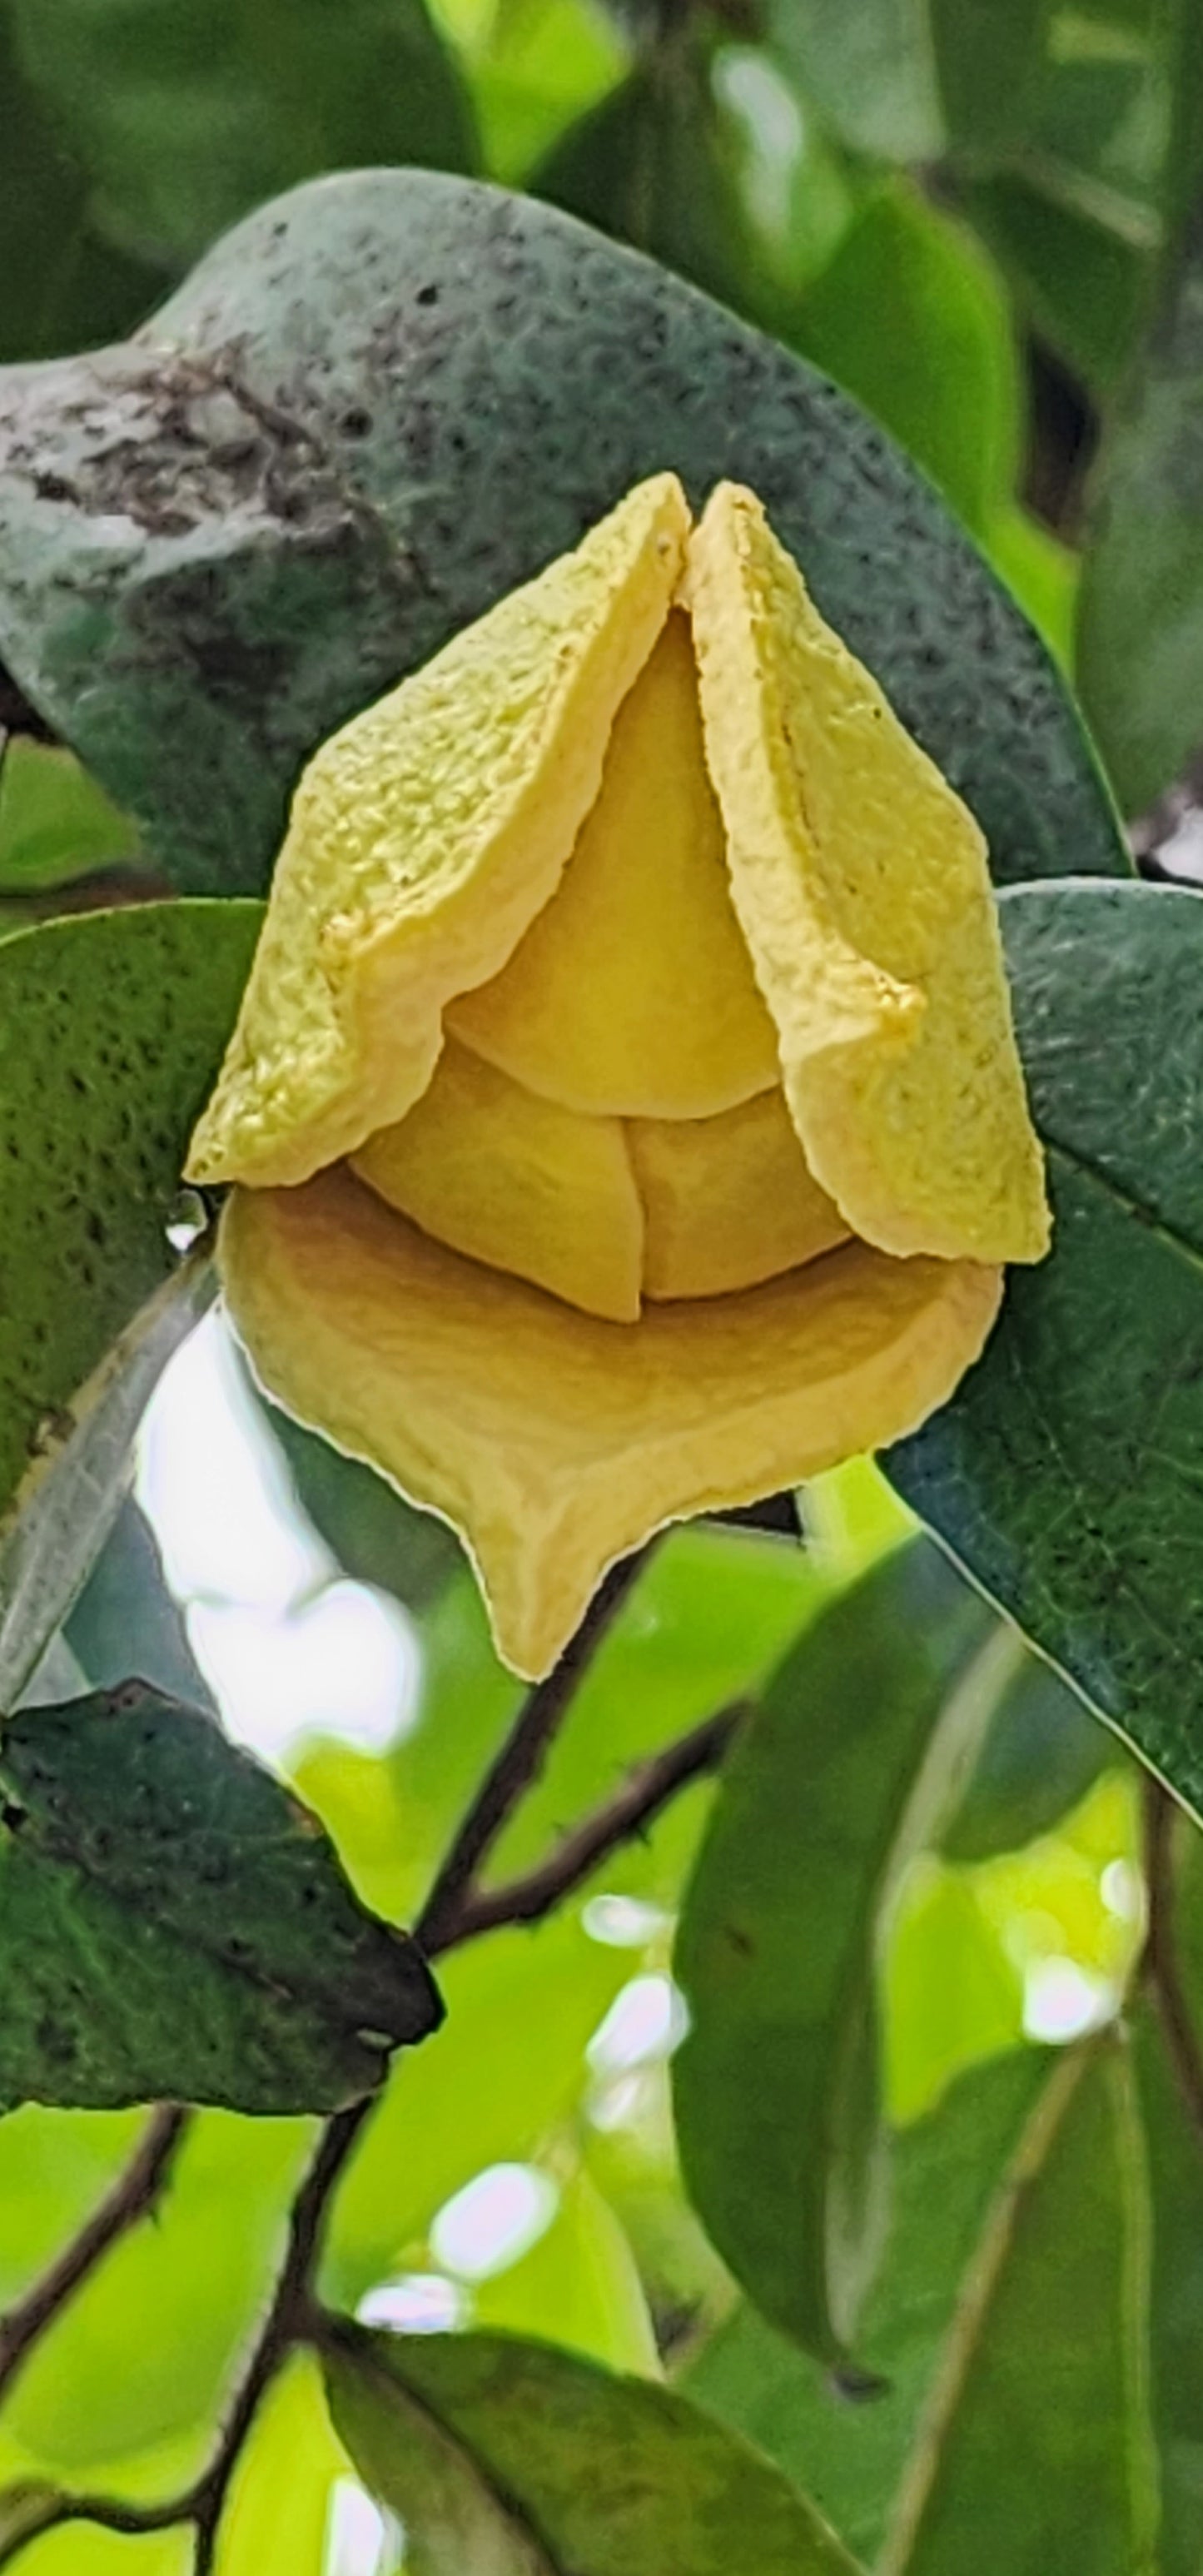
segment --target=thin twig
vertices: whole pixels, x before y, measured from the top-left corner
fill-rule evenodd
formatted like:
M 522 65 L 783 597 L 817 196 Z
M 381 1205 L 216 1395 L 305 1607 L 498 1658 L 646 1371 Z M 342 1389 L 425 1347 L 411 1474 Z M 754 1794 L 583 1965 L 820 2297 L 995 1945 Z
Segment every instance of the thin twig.
M 534 1782 L 580 1682 L 648 1556 L 647 1548 L 612 1567 L 574 1637 L 552 1672 L 528 1694 L 508 1736 L 467 1811 L 440 1868 L 414 1930 L 418 1945 L 430 1956 L 446 1950 L 460 1937 L 457 1926 L 481 1866 L 515 1805 Z
M 171 2104 L 152 2112 L 131 2158 L 89 2218 L 33 2287 L 0 2321 L 0 2399 L 8 2391 L 24 2362 L 73 2294 L 110 2248 L 151 2213 L 167 2183 L 188 2123 L 188 2113 Z
M 1203 2058 L 1179 1970 L 1174 1931 L 1173 1830 L 1176 1812 L 1174 1800 L 1150 1775 L 1144 1781 L 1144 1860 L 1147 1906 L 1147 1925 L 1143 1966 L 1159 2012 L 1167 2048 L 1183 2103 L 1194 2129 L 1203 2139 Z
M 643 1833 L 663 1808 L 690 1782 L 719 1767 L 747 1710 L 747 1703 L 737 1703 L 722 1710 L 655 1755 L 632 1768 L 612 1798 L 565 1835 L 541 1863 L 522 1876 L 492 1889 L 467 1891 L 461 1900 L 451 1935 L 434 1945 L 434 1954 L 494 1929 L 541 1920 L 592 1873 L 608 1854 Z

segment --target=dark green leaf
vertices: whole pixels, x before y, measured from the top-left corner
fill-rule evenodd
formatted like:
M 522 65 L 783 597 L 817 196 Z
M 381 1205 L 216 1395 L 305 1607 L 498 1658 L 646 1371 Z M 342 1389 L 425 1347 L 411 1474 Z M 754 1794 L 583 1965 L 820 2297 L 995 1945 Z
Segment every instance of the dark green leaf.
M 137 852 L 134 826 L 114 806 L 68 751 L 20 736 L 0 748 L 0 894 L 27 893 L 62 884 L 85 873 L 131 861 Z
M 97 248 L 87 231 L 87 181 L 31 87 L 18 60 L 9 11 L 0 11 L 0 236 L 5 250 L 0 292 L 0 357 L 7 361 L 34 358 L 117 335 L 141 319 L 154 300 L 157 282 L 135 263 Z
M 1046 41 L 1054 0 L 928 0 L 944 123 L 954 148 L 975 152 L 997 152 L 1026 132 L 1043 84 Z
M 0 2099 L 101 2107 L 155 2098 L 207 2101 L 254 2113 L 331 2109 L 376 2087 L 391 2047 L 423 2038 L 441 2013 L 429 1974 L 413 1944 L 359 1907 L 316 1820 L 201 1713 L 133 1681 L 118 1691 L 10 1720 L 0 1749 L 2 1913 L 0 1928 L 5 2014 L 0 2040 Z
M 1019 462 L 1020 398 L 1018 366 L 1007 298 L 993 264 L 967 229 L 924 203 L 919 193 L 900 183 L 872 197 L 790 322 L 790 340 L 863 402 L 924 467 L 969 524 L 980 531 L 1011 494 Z
M 875 1985 L 881 1911 L 901 1867 L 931 1832 L 984 1728 L 1013 1649 L 961 1577 L 928 1544 L 916 1541 L 873 1570 L 816 1620 L 782 1665 L 729 1760 L 681 1920 L 676 1966 L 693 2021 L 673 2068 L 681 2165 L 691 2198 L 717 2248 L 762 2312 L 822 2358 L 837 2360 L 847 2348 L 880 2245 L 886 2186 Z
M 976 2252 L 1057 2060 L 1024 2048 L 961 2078 L 944 2103 L 898 2139 L 890 2233 L 863 2318 L 864 2355 L 881 2382 L 872 2396 L 857 2404 L 816 2362 L 789 2343 L 748 2304 L 741 2305 L 685 2374 L 685 2390 L 755 2442 L 819 2503 L 853 2551 L 873 2565 L 940 2358 L 956 2329 L 957 2304 Z
M 46 924 L 0 942 L 0 1541 L 0 1706 L 10 1704 L 74 1595 L 119 1503 L 130 1439 L 158 1372 L 209 1294 L 196 1266 L 181 1272 L 167 1236 L 189 1133 L 214 1078 L 232 1024 L 258 926 L 254 906 L 181 904 L 130 908 Z
M 1203 743 L 1203 332 L 1203 197 L 1143 361 L 1108 429 L 1095 487 L 1093 523 L 1080 596 L 1077 666 L 1083 697 L 1124 809 L 1137 815 L 1182 772 Z
M 340 0 L 336 25 L 324 0 L 119 0 L 8 0 L 25 74 L 68 136 L 94 184 L 93 219 L 117 246 L 178 269 L 262 198 L 324 169 L 405 161 L 460 169 L 475 165 L 476 148 L 467 96 L 420 0 Z
M 1010 1273 L 1002 1318 L 985 1354 L 946 1409 L 888 1460 L 893 1481 L 983 1586 L 1188 1802 L 1203 1808 L 1203 1749 L 1198 1686 L 1203 1640 L 1203 1174 L 1196 1142 L 1203 1108 L 1203 898 L 1180 889 L 1080 887 L 1015 891 L 1002 905 L 1018 1032 L 1037 1124 L 1046 1142 L 1055 1221 L 1054 1251 L 1042 1266 Z
M 438 1597 L 463 1559 L 463 1550 L 447 1523 L 410 1505 L 373 1469 L 342 1454 L 323 1438 L 297 1424 L 260 1393 L 244 1360 L 243 1371 L 271 1436 L 282 1450 L 298 1501 L 346 1575 L 391 1593 L 413 1611 L 425 1609 Z
M 941 2362 L 877 2567 L 878 2576 L 962 2576 L 969 2565 L 1005 2569 L 1010 2576 L 1133 2576 L 1152 2567 L 1157 2495 L 1139 2348 L 1146 2329 L 1144 2262 L 1146 2223 L 1140 2143 L 1130 2070 L 1113 2044 L 1065 2055 L 1040 2099 L 1008 2181 L 990 2216 Z
M 27 1478 L 0 1532 L 0 1711 L 18 1704 L 52 1641 L 59 1626 L 68 1613 L 121 1508 L 129 1483 L 133 1442 L 141 1417 L 165 1366 L 210 1305 L 217 1285 L 212 1263 L 199 1247 L 118 1335 L 97 1371 L 53 1426 L 53 1446 L 42 1475 Z M 40 1284 L 49 1305 L 51 1293 L 44 1278 Z
M 1036 330 L 1092 389 L 1105 396 L 1112 390 L 1137 337 L 1158 237 L 1154 219 L 1135 212 L 1121 230 L 1097 219 L 1090 207 L 1079 204 L 1077 189 L 1051 195 L 1027 176 L 1016 174 L 974 181 L 962 190 L 966 211 L 1009 275 L 1016 296 Z
M 433 174 L 381 172 L 322 182 L 261 213 L 221 245 L 137 343 L 105 357 L 0 377 L 0 653 L 113 794 L 137 814 L 154 857 L 184 883 L 259 886 L 268 872 L 299 763 L 336 724 L 566 545 L 644 473 L 676 465 L 697 500 L 724 474 L 753 484 L 806 571 L 822 608 L 879 675 L 903 716 L 978 811 L 1000 878 L 1128 866 L 1091 753 L 1046 653 L 922 480 L 863 415 L 789 354 L 708 304 L 685 285 L 550 210 Z
M 65 1625 L 65 1639 L 92 1689 L 111 1690 L 134 1669 L 161 1691 L 199 1707 L 211 1706 L 211 1693 L 192 1655 L 183 1615 L 168 1589 L 154 1532 L 137 1503 L 129 1495 L 123 1501 L 109 1536 Z
M 341 2329 L 327 2346 L 325 2365 L 336 2427 L 368 2487 L 403 2519 L 412 2576 L 463 2576 L 469 2567 L 501 2576 L 653 2576 L 728 2576 L 745 2567 L 760 2576 L 855 2576 L 840 2544 L 776 2469 L 725 2429 L 658 2384 L 608 2375 L 580 2357 L 520 2338 L 492 2335 L 404 2338 Z
M 1117 1760 L 1118 1748 L 1108 1730 L 1100 1726 L 1050 1665 L 1020 1649 L 1011 1680 L 1003 1687 L 974 1771 L 940 1841 L 945 1856 L 959 1862 L 972 1862 L 1024 1846 L 1054 1826 L 1084 1795 L 1103 1769 Z

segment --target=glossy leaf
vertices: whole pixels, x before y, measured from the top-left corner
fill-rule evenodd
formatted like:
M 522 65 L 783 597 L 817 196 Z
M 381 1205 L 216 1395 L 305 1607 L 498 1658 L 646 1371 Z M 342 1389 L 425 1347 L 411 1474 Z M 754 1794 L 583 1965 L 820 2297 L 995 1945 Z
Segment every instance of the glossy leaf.
M 889 2515 L 942 2356 L 953 2335 L 964 2281 L 1058 2061 L 1025 2048 L 962 2077 L 942 2104 L 897 2140 L 895 2189 L 889 2236 L 863 2318 L 863 2349 L 875 2383 L 861 2403 L 744 2301 L 701 2352 L 684 2375 L 683 2388 L 775 2459 L 796 2484 L 811 2492 L 856 2555 L 875 2565 Z
M 918 193 L 900 184 L 872 196 L 790 321 L 790 341 L 864 403 L 923 466 L 968 524 L 980 532 L 1011 494 L 1018 463 L 1020 420 L 1019 371 L 1008 302 L 993 264 L 967 228 L 926 205 Z
M 386 171 L 321 182 L 261 211 L 217 249 L 139 340 L 113 355 L 0 376 L 0 653 L 104 783 L 138 817 L 155 858 L 185 885 L 261 886 L 275 851 L 297 766 L 325 733 L 562 548 L 648 471 L 677 466 L 698 501 L 723 474 L 752 483 L 804 567 L 823 611 L 871 665 L 914 730 L 978 811 L 999 877 L 1127 867 L 1090 749 L 1044 651 L 920 478 L 863 415 L 798 361 L 664 274 L 557 213 L 441 176 Z
M 176 268 L 205 249 L 214 235 L 268 195 L 324 168 L 405 161 L 460 168 L 473 166 L 475 145 L 467 98 L 419 0 L 341 0 L 336 37 L 322 0 L 208 0 L 82 0 L 8 0 L 20 60 L 39 97 L 71 142 L 95 185 L 91 218 L 116 245 Z
M 1203 1597 L 1197 1584 L 1203 1419 L 1203 1197 L 1194 1142 L 1203 1094 L 1203 1040 L 1197 1000 L 1203 965 L 1203 900 L 1180 889 L 1078 887 L 1017 891 L 1002 903 L 1017 1025 L 1036 1121 L 1048 1147 L 1055 1250 L 1040 1268 L 1010 1274 L 1002 1318 L 983 1359 L 942 1414 L 887 1462 L 903 1494 L 1034 1641 L 1189 1802 L 1203 1807 L 1203 1748 L 1196 1681 L 1203 1644 Z
M 881 1910 L 902 1864 L 930 1833 L 993 1704 L 1007 1642 L 964 1581 L 923 1541 L 888 1559 L 821 1616 L 780 1668 L 731 1755 L 682 1917 L 675 1966 L 693 2021 L 673 2068 L 678 2137 L 688 2193 L 719 2251 L 760 2310 L 822 2358 L 836 2360 L 846 2351 L 880 2244 L 886 2182 L 878 2057 L 876 1966 Z
M 1201 201 L 1152 339 L 1109 427 L 1094 489 L 1093 529 L 1084 567 L 1079 613 L 1077 667 L 1082 694 L 1125 811 L 1138 815 L 1182 772 L 1203 744 L 1203 350 L 1198 323 L 1203 287 L 1203 206 Z
M 97 1486 L 114 1484 L 133 1425 L 114 1422 L 126 1400 L 122 1373 L 150 1369 L 140 1403 L 173 1341 L 171 1281 L 178 1264 L 167 1238 L 186 1142 L 228 1038 L 258 925 L 254 907 L 176 904 L 81 916 L 14 935 L 0 945 L 0 1469 L 0 1536 L 16 1507 L 49 1491 L 46 1468 L 74 1442 L 72 1511 L 97 1515 Z M 0 1597 L 9 1630 L 28 1573 L 8 1564 Z M 82 1578 L 79 1565 L 24 1668 L 28 1670 Z M 5 1637 L 4 1696 L 13 1697 L 14 1652 Z M 128 1330 L 131 1342 L 112 1359 L 113 1346 Z
M 670 2565 L 678 2576 L 730 2576 L 733 2568 L 754 2566 L 758 2576 L 854 2576 L 851 2562 L 826 2526 L 768 2462 L 680 2397 L 645 2381 L 607 2376 L 594 2365 L 543 2344 L 487 2335 L 400 2338 L 343 2331 L 328 2345 L 325 2360 L 335 2424 L 367 2485 L 403 2519 L 413 2576 L 461 2576 L 467 2566 L 501 2576 L 634 2576 Z
M 422 2038 L 438 2023 L 441 2007 L 414 1945 L 359 1909 L 318 1826 L 257 1764 L 230 1744 L 212 1719 L 134 1682 L 119 1691 L 9 1720 L 1 1756 L 6 2016 L 0 2047 L 0 2099 L 98 2106 L 150 2099 L 207 2100 L 254 2112 L 331 2109 L 380 2083 L 390 2047 Z

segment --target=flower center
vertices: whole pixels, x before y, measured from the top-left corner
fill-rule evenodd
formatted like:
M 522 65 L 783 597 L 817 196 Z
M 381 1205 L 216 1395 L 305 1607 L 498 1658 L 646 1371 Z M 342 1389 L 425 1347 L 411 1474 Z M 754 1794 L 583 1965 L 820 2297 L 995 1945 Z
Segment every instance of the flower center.
M 454 1249 L 532 1280 L 572 1303 L 618 1322 L 637 1319 L 642 1299 L 696 1298 L 748 1286 L 812 1258 L 844 1238 L 848 1230 L 809 1172 L 781 1094 L 776 1037 L 731 903 L 722 817 L 707 773 L 689 620 L 675 610 L 614 725 L 599 793 L 556 892 L 498 976 L 448 1007 L 444 1050 L 428 1092 L 403 1121 L 374 1135 L 353 1158 L 354 1169 L 386 1200 Z

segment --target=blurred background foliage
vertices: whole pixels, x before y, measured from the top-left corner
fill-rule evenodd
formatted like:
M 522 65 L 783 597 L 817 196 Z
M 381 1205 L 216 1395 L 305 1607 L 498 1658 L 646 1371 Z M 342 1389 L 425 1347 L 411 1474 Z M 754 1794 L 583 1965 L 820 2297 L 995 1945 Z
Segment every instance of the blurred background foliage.
M 924 466 L 1080 685 L 1140 851 L 1203 874 L 1192 776 L 1203 736 L 1203 12 L 1189 0 L 649 0 L 125 0 L 0 0 L 0 361 L 94 346 L 134 328 L 222 229 L 273 192 L 329 167 L 420 161 L 532 190 L 660 259 L 836 376 Z M 1101 2124 L 1143 2120 L 1142 2188 L 1157 2220 L 1150 2335 L 1165 2488 L 1164 2576 L 1199 2566 L 1203 2439 L 1186 2397 L 1197 2257 L 1174 2097 L 1137 2019 L 1137 2114 L 1107 2052 L 1135 1975 L 1145 1924 L 1139 1789 L 1129 1764 L 1045 1667 L 1016 1644 L 947 1810 L 900 1862 L 840 1891 L 880 2017 L 884 2125 L 899 2140 L 895 2221 L 868 2336 L 892 2383 L 882 2407 L 853 2407 L 744 2303 L 680 2188 L 668 2073 L 686 2018 L 671 1971 L 675 1925 L 714 1789 L 699 1783 L 551 1922 L 498 1934 L 447 1963 L 447 2031 L 396 2071 L 337 2201 L 325 2289 L 370 2320 L 516 2325 L 638 2372 L 671 2371 L 782 2457 L 869 2561 L 881 2548 L 941 2320 L 978 2242 L 968 2179 L 995 2194 L 1038 2095 L 1055 2083 L 1062 2155 L 1018 2253 L 991 2367 L 1046 2351 L 1057 2267 L 1035 2255 L 1099 2181 Z M 455 1543 L 361 1471 L 265 1411 L 227 1354 L 221 1386 L 305 1578 L 262 1578 L 265 1674 L 332 1586 L 394 1639 L 374 1736 L 295 1710 L 259 1740 L 326 1820 L 366 1901 L 408 1918 L 515 1702 Z M 157 2215 L 112 2253 L 38 2350 L 0 2417 L 0 2479 L 51 2476 L 146 2497 L 187 2478 L 201 2462 L 273 2267 L 312 2124 L 200 2117 Z M 641 1758 L 788 1663 L 805 1707 L 807 1640 L 834 1603 L 925 1541 L 867 1465 L 823 1481 L 799 1502 L 805 1543 L 766 1530 L 698 1527 L 663 1545 L 590 1674 L 551 1764 L 496 1856 L 501 1875 L 526 1865 Z M 245 1601 L 181 1561 L 151 1425 L 138 1487 L 57 1651 L 92 1686 L 139 1667 L 253 1734 L 213 1641 Z M 242 2466 L 219 2562 L 223 2576 L 391 2576 L 402 2544 L 353 2481 L 304 2363 L 276 2388 Z M 0 706 L 0 896 L 7 921 L 155 883 L 153 858 L 68 752 L 24 735 L 3 743 Z M 138 2118 L 23 2109 L 0 2122 L 0 2304 L 20 2294 L 120 2168 Z M 188 2556 L 179 2535 L 136 2541 L 64 2530 L 27 2553 L 36 2576 L 179 2576 Z M 1119 2329 L 1063 2284 L 1080 2360 L 1042 2400 L 1058 2420 L 1122 2431 L 1100 2375 Z M 1085 2540 L 1055 2558 L 1060 2576 L 1135 2568 L 1083 2447 L 1055 2467 Z M 947 2529 L 1009 2576 L 970 2422 Z M 1203 2018 L 1203 1900 L 1189 1882 L 1184 2011 Z M 891 1681 L 867 1704 L 848 1666 L 842 1723 L 865 1731 L 889 1720 Z M 237 1531 L 241 1504 L 226 1462 L 207 1508 Z M 1099 2236 L 1128 2262 L 1119 2218 L 1099 2201 Z M 943 2571 L 940 2540 L 889 2566 Z M 900 1619 L 898 1692 L 914 1638 Z

